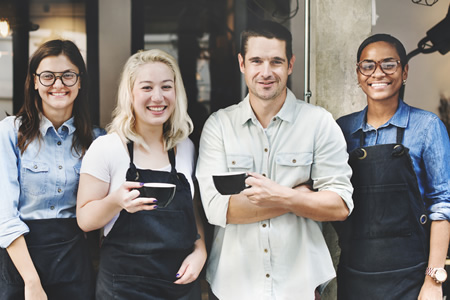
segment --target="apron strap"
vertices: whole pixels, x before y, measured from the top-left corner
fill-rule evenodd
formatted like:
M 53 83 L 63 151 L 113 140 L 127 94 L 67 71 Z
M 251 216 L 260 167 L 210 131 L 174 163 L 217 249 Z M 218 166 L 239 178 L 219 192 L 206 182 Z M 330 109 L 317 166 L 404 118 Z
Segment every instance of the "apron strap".
M 134 164 L 133 159 L 134 147 L 134 143 L 133 141 L 129 141 L 127 144 L 127 148 L 129 153 L 130 159 L 130 163 L 129 170 L 132 170 L 132 172 L 137 172 L 137 169 L 135 165 Z M 176 164 L 175 160 L 176 162 L 174 150 L 173 148 L 168 151 L 168 155 L 171 166 L 171 173 L 177 174 L 175 173 L 177 173 L 175 166 Z M 138 177 L 135 179 L 138 180 Z
M 363 130 L 361 128 L 360 137 L 360 148 L 362 148 L 364 146 L 365 134 Z
M 127 146 L 130 158 L 130 163 L 133 163 L 133 157 L 134 143 L 131 141 L 130 140 L 127 144 Z
M 171 165 L 171 173 L 176 174 L 177 172 L 175 167 L 176 165 L 176 161 L 175 157 L 174 148 L 173 148 L 168 151 L 169 160 Z
M 396 143 L 398 144 L 402 144 L 402 142 L 404 134 L 405 128 L 399 127 L 397 127 L 397 138 Z

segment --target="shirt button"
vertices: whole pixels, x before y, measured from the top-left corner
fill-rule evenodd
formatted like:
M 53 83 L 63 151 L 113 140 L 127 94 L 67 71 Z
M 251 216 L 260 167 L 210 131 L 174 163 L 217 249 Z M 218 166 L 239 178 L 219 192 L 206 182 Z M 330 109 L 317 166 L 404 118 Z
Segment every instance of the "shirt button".
M 264 223 L 265 224 L 262 224 L 263 229 L 264 228 L 268 225 Z
M 266 274 L 266 278 L 270 278 L 270 274 Z
M 64 168 L 60 165 L 57 167 L 60 169 Z
M 50 209 L 53 210 L 56 208 L 54 206 L 50 206 Z
M 267 253 L 268 253 L 268 249 L 264 249 L 264 252 Z
M 263 173 L 262 176 L 266 177 L 266 175 L 267 174 Z
M 36 169 L 39 167 L 36 165 L 34 165 L 33 168 Z
M 58 188 L 58 193 L 61 193 L 62 189 L 60 188 Z
M 264 152 L 268 152 L 268 148 L 264 148 Z
M 273 119 L 273 122 L 277 121 L 276 120 L 275 116 Z
M 59 146 L 62 144 L 61 141 L 58 141 L 57 144 Z
M 234 161 L 231 162 L 233 166 L 234 165 L 237 163 Z
M 296 163 L 296 159 L 293 159 L 292 162 L 295 163 Z

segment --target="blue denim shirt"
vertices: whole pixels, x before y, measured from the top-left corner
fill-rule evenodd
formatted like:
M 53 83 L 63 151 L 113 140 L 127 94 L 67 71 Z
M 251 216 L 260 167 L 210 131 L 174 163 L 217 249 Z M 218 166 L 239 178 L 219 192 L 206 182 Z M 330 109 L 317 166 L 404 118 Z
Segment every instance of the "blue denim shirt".
M 349 153 L 360 145 L 360 131 L 362 130 L 365 134 L 364 146 L 369 146 L 381 144 L 396 143 L 397 127 L 405 128 L 403 143 L 409 149 L 414 169 L 416 174 L 421 195 L 429 212 L 429 219 L 434 220 L 450 220 L 450 146 L 449 137 L 446 128 L 440 119 L 433 113 L 409 106 L 399 99 L 399 106 L 393 117 L 377 129 L 366 123 L 367 106 L 364 110 L 339 118 L 337 121 L 343 132 L 347 142 L 347 149 Z
M 15 121 L 15 116 L 5 118 L 0 123 L 0 189 L 1 193 L 0 202 L 0 247 L 5 248 L 21 235 L 28 233 L 29 229 L 23 220 L 58 218 L 75 218 L 76 204 L 76 195 L 78 186 L 81 157 L 71 149 L 75 130 L 73 118 L 68 119 L 57 131 L 49 120 L 42 116 L 40 128 L 42 138 L 31 143 L 22 155 L 17 145 L 17 135 L 20 122 Z M 105 133 L 103 129 L 94 129 L 94 137 Z

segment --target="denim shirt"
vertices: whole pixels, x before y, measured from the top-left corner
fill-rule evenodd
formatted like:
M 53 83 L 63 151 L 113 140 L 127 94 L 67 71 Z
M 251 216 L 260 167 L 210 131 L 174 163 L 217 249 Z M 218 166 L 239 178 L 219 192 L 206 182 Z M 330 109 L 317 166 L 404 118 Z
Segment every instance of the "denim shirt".
M 48 119 L 42 116 L 40 126 L 41 140 L 37 139 L 30 143 L 22 155 L 17 145 L 17 138 L 20 121 L 16 121 L 14 116 L 10 116 L 0 122 L 0 190 L 2 194 L 0 198 L 0 247 L 6 248 L 16 239 L 22 235 L 27 234 L 29 230 L 23 220 L 59 218 L 74 218 L 76 209 L 76 199 L 81 163 L 80 155 L 71 149 L 75 130 L 73 117 L 67 121 L 56 130 Z M 95 137 L 105 132 L 100 129 L 94 129 Z
M 430 220 L 450 220 L 450 146 L 449 137 L 446 128 L 440 119 L 433 113 L 409 106 L 399 99 L 399 106 L 393 117 L 377 129 L 366 123 L 367 106 L 364 110 L 339 118 L 337 121 L 343 131 L 349 152 L 360 146 L 360 134 L 362 129 L 365 135 L 364 146 L 371 146 L 381 144 L 396 143 L 397 128 L 405 128 L 403 145 L 409 148 L 414 170 L 416 174 L 421 195 L 429 214 Z

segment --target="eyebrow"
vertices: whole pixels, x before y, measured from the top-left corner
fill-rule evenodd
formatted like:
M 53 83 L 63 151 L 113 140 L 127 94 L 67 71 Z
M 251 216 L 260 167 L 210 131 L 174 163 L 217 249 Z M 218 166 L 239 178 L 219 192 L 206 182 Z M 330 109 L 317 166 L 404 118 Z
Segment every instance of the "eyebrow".
M 144 80 L 139 82 L 137 83 L 155 83 L 152 81 L 148 80 Z M 170 79 L 165 79 L 167 80 L 163 80 L 162 83 L 172 82 L 173 84 L 174 80 Z
M 401 60 L 393 57 L 388 57 L 380 60 L 379 61 L 394 60 Z M 372 59 L 363 59 L 365 60 L 361 60 L 364 61 L 376 61 Z
M 58 73 L 72 72 L 76 73 L 78 72 L 72 69 L 66 69 L 68 70 L 60 71 L 56 71 L 44 70 L 39 73 L 41 73 L 45 72 Z
M 269 60 L 277 60 L 285 62 L 287 60 L 281 57 L 276 56 L 274 57 L 270 57 Z M 249 58 L 250 62 L 252 60 L 263 60 L 263 58 L 259 57 L 251 57 Z

